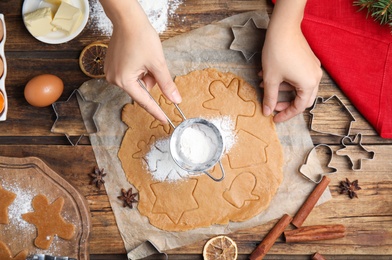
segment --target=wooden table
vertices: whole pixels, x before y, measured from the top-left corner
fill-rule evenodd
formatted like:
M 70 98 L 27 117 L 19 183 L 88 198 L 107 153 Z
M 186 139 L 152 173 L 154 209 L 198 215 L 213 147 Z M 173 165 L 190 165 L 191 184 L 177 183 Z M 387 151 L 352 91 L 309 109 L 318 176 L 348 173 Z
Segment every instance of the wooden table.
M 87 199 L 90 207 L 93 226 L 90 241 L 91 259 L 126 259 L 126 253 L 105 190 L 98 190 L 89 184 L 90 179 L 88 175 L 97 164 L 88 137 L 84 137 L 79 145 L 72 147 L 63 135 L 54 134 L 49 132 L 56 118 L 52 107 L 36 108 L 29 106 L 23 96 L 24 86 L 31 77 L 44 73 L 55 74 L 65 80 L 65 91 L 59 100 L 66 100 L 74 90 L 89 79 L 79 69 L 78 58 L 83 47 L 96 40 L 108 41 L 107 37 L 94 30 L 90 23 L 77 38 L 68 43 L 57 45 L 44 44 L 36 40 L 27 32 L 21 17 L 22 0 L 0 0 L 0 12 L 5 15 L 7 30 L 7 41 L 5 47 L 8 69 L 6 84 L 9 103 L 8 120 L 0 123 L 0 155 L 14 157 L 36 156 L 42 159 L 54 170 L 76 187 Z M 365 162 L 361 171 L 352 171 L 344 159 L 335 160 L 339 172 L 331 176 L 330 188 L 333 196 L 332 200 L 314 209 L 306 222 L 307 225 L 320 224 L 342 223 L 346 225 L 348 231 L 346 237 L 337 241 L 326 241 L 310 243 L 286 244 L 280 238 L 265 259 L 310 259 L 311 253 L 324 251 L 331 252 L 325 256 L 329 259 L 392 259 L 392 176 L 390 172 L 392 168 L 392 141 L 379 138 L 372 128 L 355 109 L 335 85 L 328 75 L 324 74 L 320 89 L 319 96 L 328 97 L 336 93 L 352 112 L 357 120 L 353 125 L 351 133 L 362 133 L 364 147 L 375 152 L 376 156 L 374 160 Z M 162 40 L 181 34 L 241 12 L 264 8 L 272 11 L 272 6 L 261 0 L 230 0 L 226 1 L 214 0 L 184 0 L 183 4 L 176 10 L 176 16 L 171 18 L 169 27 L 161 36 Z M 238 243 L 239 259 L 245 259 L 277 221 L 273 221 L 265 225 L 229 235 Z M 201 259 L 201 253 L 205 240 L 198 243 L 170 251 L 170 259 Z M 339 182 L 347 177 L 351 180 L 358 179 L 362 190 L 358 192 L 359 198 L 351 200 L 338 192 Z M 311 132 L 312 138 L 315 144 L 329 144 L 335 152 L 340 146 L 340 138 L 334 138 L 328 135 Z M 309 112 L 304 112 L 305 118 L 309 120 Z

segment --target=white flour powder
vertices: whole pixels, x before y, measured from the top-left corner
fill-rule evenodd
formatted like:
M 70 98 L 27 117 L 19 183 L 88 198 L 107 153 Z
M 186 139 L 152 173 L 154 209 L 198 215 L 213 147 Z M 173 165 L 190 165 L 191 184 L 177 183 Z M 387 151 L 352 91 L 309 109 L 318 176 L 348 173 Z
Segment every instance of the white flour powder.
M 174 17 L 176 9 L 182 4 L 183 0 L 139 0 L 139 2 L 143 8 L 152 25 L 158 33 L 162 33 L 167 29 L 168 23 L 169 18 Z M 110 36 L 113 30 L 111 21 L 107 18 L 103 9 L 101 5 L 98 0 L 90 0 L 90 17 L 91 21 L 90 25 L 92 30 L 100 32 L 103 36 Z
M 151 147 L 145 158 L 147 165 L 147 169 L 155 180 L 163 182 L 163 181 L 172 182 L 184 179 L 201 174 L 199 173 L 188 172 L 180 168 L 173 160 L 170 153 L 169 144 L 169 137 L 167 138 L 156 141 Z M 214 144 L 211 141 L 211 139 L 197 129 L 187 128 L 182 136 L 185 140 L 180 140 L 181 152 L 192 161 L 195 163 L 202 163 L 208 160 L 210 157 L 209 153 L 213 153 L 215 148 Z M 228 153 L 234 145 L 236 141 L 235 127 L 235 123 L 231 120 L 229 116 L 225 116 L 217 118 L 207 119 L 217 127 L 221 133 L 224 141 L 225 153 Z
M 180 152 L 185 160 L 193 164 L 202 164 L 207 162 L 213 157 L 216 152 L 217 140 L 213 131 L 209 128 L 205 126 L 196 124 L 184 129 L 181 135 L 179 143 L 177 148 Z

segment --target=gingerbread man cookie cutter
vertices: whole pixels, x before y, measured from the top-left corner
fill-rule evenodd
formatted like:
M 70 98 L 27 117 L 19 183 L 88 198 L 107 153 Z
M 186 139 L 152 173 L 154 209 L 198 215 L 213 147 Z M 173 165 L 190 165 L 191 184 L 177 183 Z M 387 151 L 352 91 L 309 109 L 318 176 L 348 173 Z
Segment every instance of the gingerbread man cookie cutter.
M 333 151 L 331 147 L 329 145 L 323 144 L 318 144 L 310 150 L 306 158 L 304 164 L 300 165 L 299 171 L 304 178 L 316 184 L 320 183 L 322 179 L 325 174 L 333 173 L 337 172 L 337 169 L 331 166 L 330 166 L 332 159 L 333 155 Z M 328 169 L 328 171 L 324 172 L 318 173 L 319 177 L 319 179 L 315 180 L 309 175 L 318 175 L 313 173 L 315 172 L 313 171 L 318 171 L 321 169 L 317 169 L 315 165 L 311 165 L 311 157 L 317 155 L 317 150 L 321 148 L 328 150 L 325 154 L 329 155 L 329 158 L 324 168 Z
M 365 148 L 362 144 L 362 134 L 358 133 L 360 134 L 355 135 L 354 139 L 352 139 L 348 136 L 342 138 L 341 143 L 344 147 L 336 151 L 336 154 L 340 156 L 344 156 L 348 157 L 352 167 L 352 170 L 361 170 L 362 168 L 362 161 L 365 160 L 373 160 L 375 155 L 374 151 L 370 151 Z

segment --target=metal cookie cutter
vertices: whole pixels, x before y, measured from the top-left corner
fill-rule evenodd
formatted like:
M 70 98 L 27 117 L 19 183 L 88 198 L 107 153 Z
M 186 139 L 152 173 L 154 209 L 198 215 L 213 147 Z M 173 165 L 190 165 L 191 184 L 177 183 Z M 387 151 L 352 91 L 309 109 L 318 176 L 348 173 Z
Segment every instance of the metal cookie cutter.
M 215 125 L 208 121 L 204 119 L 200 118 L 195 118 L 187 119 L 182 111 L 177 104 L 173 104 L 180 113 L 183 120 L 180 124 L 176 127 L 157 102 L 152 96 L 149 92 L 144 85 L 141 80 L 137 79 L 139 85 L 147 92 L 150 97 L 156 104 L 164 114 L 168 122 L 173 128 L 174 130 L 170 138 L 170 153 L 175 163 L 181 168 L 189 172 L 203 172 L 213 180 L 218 182 L 224 179 L 225 175 L 225 171 L 222 164 L 220 159 L 224 151 L 224 145 L 223 138 L 219 130 Z M 212 153 L 207 160 L 201 163 L 197 163 L 193 162 L 183 154 L 179 148 L 179 143 L 186 129 L 190 128 L 203 128 L 204 133 L 209 134 L 208 137 L 215 140 L 215 148 Z M 216 178 L 207 171 L 212 168 L 218 162 L 222 173 L 222 175 L 220 178 Z
M 316 132 L 332 135 L 344 137 L 349 135 L 352 123 L 356 121 L 355 117 L 352 114 L 345 104 L 341 100 L 338 96 L 334 95 L 326 99 L 322 97 L 317 97 L 310 111 L 311 116 L 310 125 L 310 129 Z M 331 131 L 331 125 L 337 126 L 339 123 L 343 124 L 342 127 L 335 128 L 334 131 Z M 340 116 L 339 120 L 331 116 L 332 113 Z M 319 124 L 316 124 L 317 119 L 323 122 Z M 315 115 L 320 111 L 323 113 L 319 113 L 321 117 Z M 325 109 L 325 106 L 328 106 L 328 109 Z M 327 115 L 324 118 L 323 115 Z M 320 109 L 320 104 L 322 108 Z
M 344 148 L 340 149 L 336 151 L 336 154 L 340 156 L 347 156 L 349 159 L 352 166 L 352 170 L 361 170 L 362 166 L 362 160 L 370 160 L 374 159 L 375 153 L 372 151 L 367 151 L 362 144 L 362 134 L 357 134 L 354 139 L 354 140 L 347 136 L 342 139 L 341 142 L 344 147 Z
M 319 144 L 311 149 L 307 156 L 304 164 L 300 166 L 299 171 L 305 179 L 306 179 L 317 184 L 320 183 L 324 175 L 328 173 L 333 173 L 338 172 L 336 168 L 330 166 L 330 164 L 332 160 L 333 152 L 330 146 L 329 146 L 325 144 Z M 318 180 L 315 180 L 310 177 L 310 175 L 314 174 L 314 171 L 318 171 L 321 170 L 317 168 L 316 169 L 317 165 L 313 165 L 311 164 L 311 160 L 312 156 L 317 156 L 317 150 L 321 147 L 322 147 L 328 150 L 325 154 L 329 154 L 330 155 L 329 159 L 324 168 L 328 168 L 328 171 L 320 173 L 320 176 Z
M 164 252 L 160 251 L 158 247 L 152 242 L 149 240 L 147 240 L 141 244 L 134 249 L 129 252 L 128 252 L 127 256 L 129 260 L 132 260 L 143 259 L 151 255 L 156 255 L 160 257 L 158 258 L 153 258 L 156 259 L 163 259 L 167 260 L 168 259 L 168 255 Z
M 253 18 L 251 18 L 243 25 L 236 25 L 232 26 L 232 30 L 234 35 L 234 39 L 230 46 L 230 50 L 240 51 L 248 63 L 255 54 L 262 52 L 260 47 L 264 43 L 266 31 L 266 29 L 262 29 L 257 26 Z
M 85 100 L 85 99 L 78 89 L 75 89 L 66 101 L 62 101 L 56 102 L 52 104 L 53 109 L 56 115 L 56 119 L 51 129 L 51 133 L 57 133 L 64 134 L 70 143 L 74 146 L 76 146 L 84 135 L 91 134 L 98 132 L 98 128 L 95 119 L 95 115 L 100 107 L 100 103 Z

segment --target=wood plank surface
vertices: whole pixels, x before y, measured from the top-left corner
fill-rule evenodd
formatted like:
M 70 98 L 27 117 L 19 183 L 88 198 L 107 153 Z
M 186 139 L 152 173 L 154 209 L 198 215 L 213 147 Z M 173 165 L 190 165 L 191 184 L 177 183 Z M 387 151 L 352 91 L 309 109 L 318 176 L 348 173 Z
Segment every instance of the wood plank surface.
M 71 93 L 89 78 L 80 71 L 78 64 L 78 58 L 83 47 L 96 40 L 108 41 L 108 37 L 100 35 L 91 23 L 78 37 L 68 43 L 57 45 L 44 44 L 34 39 L 27 31 L 23 23 L 21 13 L 23 0 L 2 0 L 0 4 L 0 12 L 5 15 L 7 30 L 7 41 L 5 47 L 8 69 L 6 86 L 9 103 L 8 120 L 0 123 L 0 156 L 20 157 L 35 156 L 41 158 L 46 164 L 76 187 L 87 200 L 90 208 L 93 225 L 90 240 L 91 259 L 126 259 L 124 246 L 105 190 L 89 185 L 90 179 L 88 175 L 96 165 L 95 156 L 86 136 L 77 147 L 72 147 L 63 135 L 49 132 L 56 118 L 52 108 L 34 108 L 28 105 L 23 96 L 23 90 L 26 83 L 32 76 L 44 73 L 53 73 L 64 79 L 65 89 L 59 100 L 66 100 Z M 344 239 L 306 243 L 287 244 L 280 238 L 265 259 L 310 259 L 311 254 L 318 251 L 330 259 L 392 259 L 392 159 L 392 140 L 381 139 L 373 129 L 351 104 L 325 72 L 320 87 L 319 95 L 326 98 L 336 93 L 350 110 L 357 120 L 352 126 L 350 134 L 363 133 L 363 146 L 375 152 L 374 160 L 364 161 L 362 171 L 353 171 L 344 157 L 334 156 L 333 164 L 339 171 L 331 176 L 331 184 L 332 200 L 314 209 L 304 225 L 341 223 L 347 226 L 347 235 Z M 271 12 L 273 6 L 264 0 L 223 1 L 217 0 L 184 0 L 176 11 L 176 16 L 170 18 L 167 30 L 159 36 L 164 40 L 239 13 L 264 8 Z M 239 253 L 239 259 L 245 259 L 277 221 L 272 221 L 264 225 L 247 230 L 239 231 L 229 236 L 237 242 Z M 169 251 L 170 259 L 202 259 L 201 254 L 205 240 L 194 244 Z M 358 179 L 362 189 L 358 193 L 359 198 L 350 200 L 346 195 L 339 194 L 338 184 L 347 177 L 351 180 Z M 341 149 L 340 138 L 311 131 L 312 138 L 315 144 L 329 144 L 334 151 Z M 308 122 L 311 116 L 306 111 L 304 115 Z

